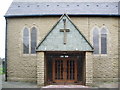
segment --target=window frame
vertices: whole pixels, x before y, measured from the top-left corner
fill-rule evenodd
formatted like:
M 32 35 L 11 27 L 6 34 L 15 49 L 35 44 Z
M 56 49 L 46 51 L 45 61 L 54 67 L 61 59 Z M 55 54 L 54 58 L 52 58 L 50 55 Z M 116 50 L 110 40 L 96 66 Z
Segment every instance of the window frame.
M 108 28 L 106 26 L 102 26 L 100 29 L 98 26 L 95 26 L 92 30 L 91 34 L 92 38 L 91 37 L 92 43 L 92 44 L 94 47 L 93 42 L 93 32 L 95 29 L 96 27 L 98 29 L 99 33 L 99 52 L 100 53 L 96 54 L 93 53 L 94 56 L 100 56 L 98 55 L 107 56 L 108 54 L 108 41 L 109 43 L 108 37 L 109 33 L 108 35 Z M 106 37 L 107 35 L 106 40 L 107 41 L 106 44 L 107 52 L 106 50 L 107 53 L 106 54 L 102 54 L 101 51 L 101 30 L 104 28 L 106 31 Z
M 30 37 L 29 30 L 26 26 L 23 30 L 23 34 L 22 37 L 23 35 L 22 40 L 23 40 L 22 45 L 23 50 L 22 51 L 23 54 L 29 54 L 30 46 L 30 42 L 29 44 L 30 40 Z M 24 45 L 24 41 L 25 35 L 24 37 L 25 31 L 26 29 L 28 33 L 28 53 L 24 53 L 24 48 L 25 50 Z
M 34 27 L 36 26 L 32 27 L 30 31 L 31 31 L 30 34 L 30 54 L 35 54 L 37 53 L 32 53 L 32 32 L 34 29 L 32 28 L 35 28 L 36 34 L 36 41 L 35 39 L 36 43 L 36 45 L 37 47 L 37 31 L 38 31 L 36 27 Z M 35 48 L 36 48 L 36 47 L 35 47 Z
M 92 34 L 93 36 L 92 36 L 92 43 L 93 43 L 93 47 L 94 47 L 94 39 L 96 39 L 96 38 L 94 38 L 95 35 L 93 34 L 96 33 L 95 31 L 97 31 L 97 35 L 98 35 L 97 38 L 99 40 L 97 44 L 98 44 L 98 51 L 97 51 L 98 53 L 94 53 L 94 51 L 93 52 L 94 55 L 96 55 L 99 54 L 100 51 L 100 39 L 99 39 L 100 35 L 99 35 L 99 28 L 98 27 L 96 27 L 92 30 Z M 94 50 L 95 50 L 95 49 Z
M 21 42 L 22 46 L 22 50 L 21 55 L 27 56 L 31 55 L 32 56 L 36 56 L 36 53 L 31 53 L 31 36 L 32 28 L 35 27 L 36 31 L 36 48 L 37 46 L 38 31 L 38 28 L 35 26 L 33 26 L 30 28 L 26 26 L 22 29 L 22 44 Z M 24 53 L 24 48 L 23 44 L 24 40 L 23 41 L 24 35 L 24 29 L 27 28 L 28 29 L 29 37 L 29 53 Z
M 102 28 L 101 26 L 100 33 L 100 54 L 106 56 L 108 53 L 108 31 L 107 27 L 103 26 Z M 102 34 L 102 30 L 105 29 L 106 33 L 105 32 L 106 36 L 106 54 L 101 53 L 102 49 L 101 50 L 102 45 L 101 47 L 102 41 L 101 43 Z

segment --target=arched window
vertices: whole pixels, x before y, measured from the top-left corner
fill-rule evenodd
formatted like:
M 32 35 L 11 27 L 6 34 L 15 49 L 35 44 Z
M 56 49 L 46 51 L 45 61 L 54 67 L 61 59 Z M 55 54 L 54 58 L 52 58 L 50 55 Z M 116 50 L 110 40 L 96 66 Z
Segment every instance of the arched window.
M 107 30 L 104 28 L 102 28 L 101 31 L 101 54 L 107 54 Z
M 29 33 L 28 28 L 25 28 L 23 32 L 23 53 L 25 54 L 29 54 Z
M 94 50 L 94 54 L 99 54 L 99 31 L 96 27 L 93 31 L 93 44 Z
M 32 54 L 36 53 L 35 48 L 36 48 L 37 40 L 37 30 L 34 26 L 31 31 L 31 52 Z

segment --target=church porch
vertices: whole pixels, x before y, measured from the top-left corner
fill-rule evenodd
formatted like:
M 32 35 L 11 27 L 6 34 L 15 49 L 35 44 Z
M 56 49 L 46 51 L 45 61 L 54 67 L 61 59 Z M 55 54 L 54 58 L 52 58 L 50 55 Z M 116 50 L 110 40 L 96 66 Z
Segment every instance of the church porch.
M 92 53 L 90 52 L 37 52 L 37 56 L 38 58 L 37 63 L 38 61 L 37 66 L 37 84 L 38 86 L 55 85 L 81 85 L 90 86 L 92 83 L 93 76 L 92 65 L 92 61 L 91 57 Z M 63 65 L 63 70 L 62 68 Z M 71 72 L 70 70 L 71 67 Z M 89 59 L 89 63 L 88 61 Z
M 85 37 L 70 19 L 68 16 L 68 15 L 65 14 L 61 16 L 61 17 L 58 21 L 43 39 L 39 44 L 36 49 L 37 55 L 37 84 L 41 86 L 54 84 L 55 85 L 64 85 L 69 84 L 76 85 L 74 84 L 83 85 L 88 85 L 92 84 L 93 76 L 93 67 L 92 54 L 93 48 L 92 46 Z

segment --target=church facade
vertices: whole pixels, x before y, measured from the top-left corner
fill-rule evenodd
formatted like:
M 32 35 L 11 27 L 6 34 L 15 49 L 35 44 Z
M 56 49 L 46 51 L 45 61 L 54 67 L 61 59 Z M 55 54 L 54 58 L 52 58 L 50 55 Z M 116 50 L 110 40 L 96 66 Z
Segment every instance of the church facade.
M 6 20 L 6 81 L 16 81 L 33 82 L 37 82 L 38 86 L 62 84 L 85 85 L 91 86 L 98 83 L 107 82 L 118 82 L 118 71 L 119 49 L 119 27 L 118 29 L 119 23 L 118 2 L 110 2 L 106 3 L 102 2 L 98 3 L 94 2 L 62 2 L 56 3 L 58 2 L 13 2 L 9 8 L 5 16 Z

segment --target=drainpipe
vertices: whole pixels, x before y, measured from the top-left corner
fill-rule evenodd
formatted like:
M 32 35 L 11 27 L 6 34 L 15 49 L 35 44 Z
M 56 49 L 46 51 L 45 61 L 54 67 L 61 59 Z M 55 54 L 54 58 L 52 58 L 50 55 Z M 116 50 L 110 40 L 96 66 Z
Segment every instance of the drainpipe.
M 5 39 L 5 81 L 7 81 L 7 24 L 8 26 L 7 22 L 7 18 L 5 18 L 6 22 L 6 26 Z

